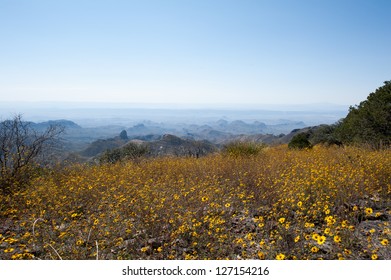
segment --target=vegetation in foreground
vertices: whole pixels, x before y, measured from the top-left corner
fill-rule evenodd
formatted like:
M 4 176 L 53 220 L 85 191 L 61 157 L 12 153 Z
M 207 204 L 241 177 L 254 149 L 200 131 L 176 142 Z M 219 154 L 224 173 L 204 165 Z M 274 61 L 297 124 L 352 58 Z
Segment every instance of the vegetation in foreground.
M 256 154 L 247 156 L 231 156 L 227 154 L 216 154 L 197 159 L 164 157 L 136 162 L 120 162 L 93 166 L 74 165 L 32 178 L 30 186 L 11 194 L 1 194 L 0 217 L 0 259 L 280 259 L 391 259 L 391 233 L 390 229 L 391 205 L 391 150 L 376 151 L 362 148 L 316 146 L 311 149 L 297 150 L 282 146 L 264 149 Z

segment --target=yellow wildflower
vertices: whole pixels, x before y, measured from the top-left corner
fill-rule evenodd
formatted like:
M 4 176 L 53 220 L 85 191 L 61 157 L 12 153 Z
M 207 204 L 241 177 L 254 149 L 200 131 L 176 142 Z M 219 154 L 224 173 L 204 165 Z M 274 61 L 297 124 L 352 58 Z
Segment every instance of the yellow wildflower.
M 344 249 L 344 253 L 347 255 L 350 255 L 352 253 L 351 250 L 347 249 Z
M 9 253 L 14 251 L 14 248 L 8 248 L 4 250 L 4 253 Z
M 317 240 L 317 243 L 320 245 L 324 244 L 326 240 L 326 237 L 322 235 L 323 236 L 319 236 Z
M 388 239 L 383 239 L 380 243 L 382 244 L 380 245 L 387 246 L 389 243 Z
M 373 209 L 371 208 L 365 208 L 365 212 L 367 215 L 371 215 L 373 213 Z
M 19 254 L 21 253 L 13 255 L 12 254 L 11 259 L 15 260 L 18 259 L 23 259 L 23 254 Z
M 79 246 L 83 245 L 84 243 L 84 241 L 80 239 L 76 241 L 76 245 Z
M 312 236 L 312 239 L 316 241 L 319 239 L 320 235 L 318 233 L 314 233 Z
M 319 248 L 315 246 L 314 245 L 311 249 L 311 252 L 316 253 L 319 251 Z
M 258 252 L 257 255 L 259 259 L 264 260 L 265 258 L 265 254 L 262 252 Z
M 336 222 L 336 219 L 332 216 L 327 216 L 325 219 L 325 220 L 329 226 L 332 225 Z

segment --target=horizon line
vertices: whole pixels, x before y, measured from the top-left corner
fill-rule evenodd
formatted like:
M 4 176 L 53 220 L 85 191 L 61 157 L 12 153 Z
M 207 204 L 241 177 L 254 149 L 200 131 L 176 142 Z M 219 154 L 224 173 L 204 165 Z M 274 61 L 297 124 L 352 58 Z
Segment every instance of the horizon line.
M 240 108 L 245 109 L 245 107 L 250 107 L 252 108 L 260 106 L 261 107 L 269 106 L 278 107 L 278 106 L 285 107 L 308 106 L 323 106 L 344 107 L 348 108 L 353 105 L 344 104 L 329 102 L 320 102 L 286 103 L 218 103 L 214 102 L 208 103 L 165 102 L 153 102 L 149 103 L 145 102 L 119 102 L 89 101 L 31 101 L 33 100 L 25 101 L 20 101 L 4 100 L 0 103 L 0 107 L 4 107 L 4 105 L 35 105 L 35 107 L 43 106 L 62 105 L 62 107 L 73 105 L 79 105 L 95 107 L 97 106 L 102 107 L 109 106 L 124 107 L 128 107 L 150 108 L 155 106 L 159 108 L 185 106 L 186 108 L 191 107 L 199 108 L 200 107 L 207 107 L 210 109 L 211 107 L 224 108 Z

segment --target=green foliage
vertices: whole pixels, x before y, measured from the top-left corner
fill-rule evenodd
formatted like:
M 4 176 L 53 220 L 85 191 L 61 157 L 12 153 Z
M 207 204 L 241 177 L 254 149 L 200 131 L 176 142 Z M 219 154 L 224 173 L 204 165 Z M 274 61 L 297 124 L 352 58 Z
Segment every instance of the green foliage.
M 335 145 L 340 146 L 342 145 L 342 142 L 338 140 L 335 134 L 336 125 L 321 125 L 311 131 L 311 135 L 310 135 L 308 140 L 314 145 L 321 144 L 323 144 L 327 146 Z
M 289 143 L 288 146 L 291 149 L 301 149 L 312 148 L 312 145 L 309 140 L 309 134 L 307 133 L 301 132 L 303 133 L 299 133 L 294 136 Z
M 222 150 L 223 154 L 230 156 L 238 157 L 242 157 L 255 156 L 262 152 L 266 146 L 265 144 L 261 143 L 251 142 L 239 141 L 235 141 L 227 144 L 223 146 Z
M 123 147 L 111 150 L 107 150 L 99 159 L 100 164 L 101 163 L 115 163 L 120 161 L 133 160 L 137 160 L 141 158 L 146 155 L 149 151 L 149 149 L 144 145 L 139 145 L 135 143 L 130 142 Z
M 375 92 L 370 94 L 367 99 L 359 104 L 358 106 L 350 107 L 347 117 L 340 122 L 337 127 L 336 132 L 337 137 L 344 143 L 355 144 L 368 144 L 374 148 L 380 148 L 384 146 L 389 146 L 391 142 L 391 81 L 386 81 L 382 87 L 378 88 Z

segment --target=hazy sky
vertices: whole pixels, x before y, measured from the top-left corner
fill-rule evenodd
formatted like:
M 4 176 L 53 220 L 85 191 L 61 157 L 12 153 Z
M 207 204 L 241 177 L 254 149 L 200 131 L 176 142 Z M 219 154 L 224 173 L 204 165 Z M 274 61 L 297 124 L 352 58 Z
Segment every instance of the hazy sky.
M 282 1 L 270 0 L 176 0 L 127 0 L 0 0 L 0 101 L 95 101 L 102 102 L 163 103 L 290 104 L 324 102 L 353 105 L 363 100 L 386 80 L 391 80 L 391 1 L 385 0 L 311 0 Z

